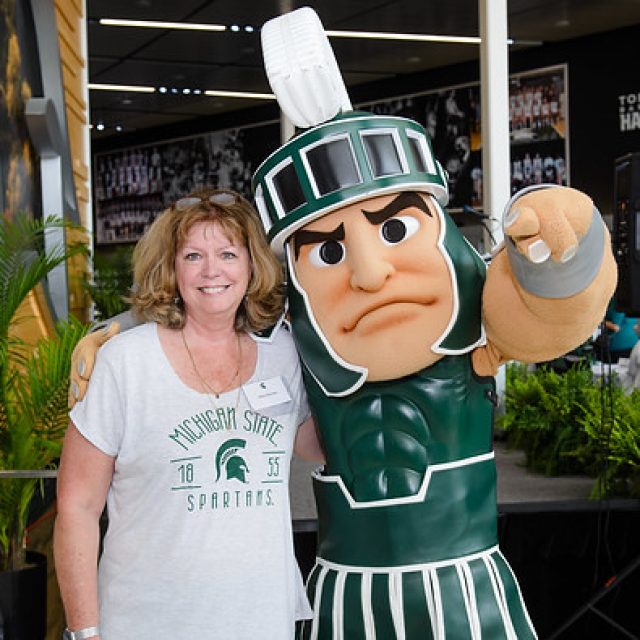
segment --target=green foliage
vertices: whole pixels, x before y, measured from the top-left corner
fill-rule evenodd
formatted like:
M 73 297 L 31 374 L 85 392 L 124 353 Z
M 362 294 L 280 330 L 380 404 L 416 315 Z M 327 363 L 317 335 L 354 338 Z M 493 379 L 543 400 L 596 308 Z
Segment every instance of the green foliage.
M 593 450 L 597 448 L 606 454 L 606 462 L 598 472 L 592 496 L 597 498 L 616 495 L 640 498 L 640 390 L 635 390 L 629 395 L 625 395 L 620 386 L 614 386 L 610 391 L 610 396 L 605 398 L 605 402 L 595 403 L 585 413 L 581 423 L 590 440 L 592 450 L 579 452 L 582 458 L 593 455 Z
M 560 374 L 549 367 L 538 367 L 532 372 L 522 363 L 507 366 L 506 381 L 505 411 L 498 424 L 506 433 L 510 444 L 525 451 L 527 468 L 550 476 L 577 473 L 588 474 L 596 479 L 592 496 L 599 497 L 616 495 L 640 497 L 640 391 L 634 391 L 630 396 L 625 394 L 616 377 L 603 386 L 601 379 L 594 379 L 590 366 L 585 363 L 570 368 Z
M 131 257 L 132 249 L 128 247 L 121 247 L 109 254 L 96 254 L 94 257 L 92 282 L 83 282 L 84 287 L 91 297 L 95 305 L 96 319 L 103 320 L 114 316 L 129 308 L 124 298 L 129 292 L 132 280 L 131 267 Z
M 591 391 L 591 370 L 585 367 L 575 367 L 562 374 L 558 374 L 552 368 L 541 367 L 529 373 L 525 365 L 518 364 L 507 367 L 505 413 L 500 422 L 501 427 L 508 433 L 510 442 L 525 451 L 528 468 L 549 475 L 585 471 L 578 467 L 572 453 L 587 442 L 587 437 L 580 425 L 585 398 Z
M 57 324 L 55 336 L 41 340 L 34 349 L 9 334 L 12 327 L 21 320 L 15 314 L 30 291 L 55 267 L 70 257 L 85 251 L 84 246 L 59 247 L 45 254 L 44 235 L 52 228 L 69 225 L 50 218 L 40 222 L 20 217 L 14 221 L 0 220 L 0 470 L 14 472 L 18 470 L 30 471 L 52 468 L 59 457 L 62 439 L 67 422 L 67 392 L 71 352 L 87 329 L 75 319 Z M 24 537 L 29 505 L 37 484 L 37 478 L 0 478 L 0 570 L 18 568 L 24 564 Z

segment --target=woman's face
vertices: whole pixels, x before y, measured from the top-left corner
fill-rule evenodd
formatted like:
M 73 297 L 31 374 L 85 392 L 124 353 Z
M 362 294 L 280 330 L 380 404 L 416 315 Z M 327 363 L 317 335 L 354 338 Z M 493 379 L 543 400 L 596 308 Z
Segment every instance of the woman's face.
M 228 317 L 232 323 L 235 319 L 236 313 L 246 292 L 251 276 L 251 261 L 247 247 L 238 241 L 227 236 L 217 222 L 201 222 L 192 226 L 184 242 L 177 250 L 175 261 L 176 282 L 188 316 L 212 316 L 218 318 Z

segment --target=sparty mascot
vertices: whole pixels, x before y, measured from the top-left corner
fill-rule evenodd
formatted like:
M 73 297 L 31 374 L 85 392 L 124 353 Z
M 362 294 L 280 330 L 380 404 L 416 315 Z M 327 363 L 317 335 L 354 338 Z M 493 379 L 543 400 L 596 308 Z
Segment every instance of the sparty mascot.
M 300 132 L 266 159 L 254 176 L 255 200 L 275 252 L 287 263 L 290 323 L 304 368 L 305 384 L 327 461 L 313 476 L 318 515 L 317 562 L 308 579 L 308 593 L 315 617 L 300 628 L 300 639 L 339 640 L 523 640 L 537 638 L 513 573 L 497 545 L 496 464 L 492 447 L 492 425 L 497 398 L 494 376 L 505 361 L 542 362 L 569 352 L 590 337 L 602 318 L 615 288 L 616 274 L 607 228 L 589 196 L 569 188 L 541 185 L 517 193 L 504 208 L 505 245 L 495 248 L 489 268 L 468 242 L 444 209 L 448 199 L 446 175 L 433 155 L 425 128 L 413 120 L 353 111 L 320 20 L 308 7 L 270 20 L 261 30 L 266 72 L 281 107 Z

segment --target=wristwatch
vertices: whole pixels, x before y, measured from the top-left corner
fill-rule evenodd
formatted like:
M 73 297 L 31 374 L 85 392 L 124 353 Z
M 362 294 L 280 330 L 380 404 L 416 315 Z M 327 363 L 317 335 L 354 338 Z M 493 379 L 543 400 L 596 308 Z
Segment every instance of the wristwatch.
M 99 628 L 95 626 L 73 631 L 69 630 L 68 628 L 64 630 L 63 635 L 63 640 L 84 640 L 98 636 L 99 636 Z

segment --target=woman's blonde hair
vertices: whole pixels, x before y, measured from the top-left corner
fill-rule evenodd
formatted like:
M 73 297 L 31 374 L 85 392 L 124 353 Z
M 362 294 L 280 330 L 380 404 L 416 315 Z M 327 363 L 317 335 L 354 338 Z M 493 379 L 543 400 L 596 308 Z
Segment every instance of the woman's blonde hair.
M 274 324 L 283 312 L 283 269 L 269 246 L 257 212 L 243 197 L 233 191 L 221 189 L 204 189 L 192 193 L 178 201 L 159 215 L 135 247 L 132 260 L 134 285 L 129 300 L 136 315 L 147 321 L 154 321 L 171 328 L 181 328 L 185 324 L 186 316 L 176 283 L 175 266 L 176 253 L 193 226 L 201 222 L 216 222 L 230 239 L 247 247 L 252 267 L 252 273 L 245 296 L 236 314 L 236 330 L 260 331 Z

